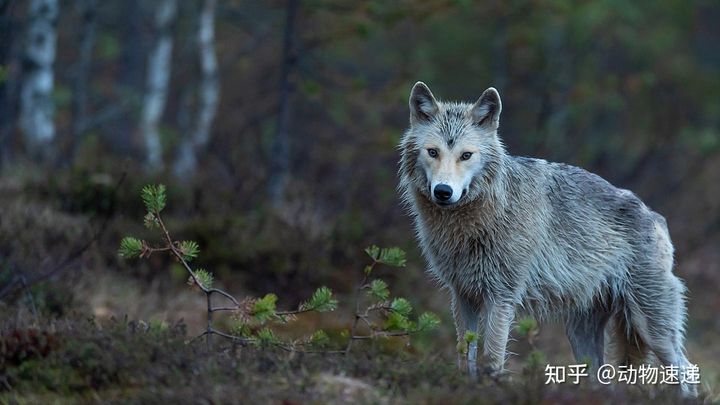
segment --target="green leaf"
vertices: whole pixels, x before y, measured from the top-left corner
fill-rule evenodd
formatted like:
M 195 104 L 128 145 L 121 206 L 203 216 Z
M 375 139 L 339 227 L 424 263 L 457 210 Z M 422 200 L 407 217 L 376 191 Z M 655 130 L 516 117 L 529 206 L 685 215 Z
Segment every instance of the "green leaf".
M 166 189 L 164 185 L 160 184 L 161 185 L 148 185 L 143 188 L 141 194 L 143 201 L 148 212 L 154 214 L 159 214 L 164 208 L 166 204 Z
M 178 247 L 182 255 L 184 260 L 188 262 L 191 261 L 197 257 L 199 253 L 199 246 L 196 242 L 192 241 L 183 241 L 179 243 Z
M 477 333 L 470 331 L 466 331 L 464 338 L 464 341 L 468 344 L 477 341 L 478 337 Z
M 322 286 L 315 291 L 310 299 L 306 302 L 301 305 L 301 308 L 321 312 L 328 312 L 337 309 L 338 301 L 332 298 L 332 292 L 329 288 Z
M 321 329 L 314 332 L 311 336 L 309 340 L 310 344 L 314 346 L 319 348 L 326 347 L 330 342 L 329 336 Z
M 396 247 L 388 248 L 380 248 L 374 245 L 366 248 L 366 253 L 376 262 L 396 267 L 404 267 L 406 264 L 406 253 L 401 249 Z
M 388 316 L 385 325 L 385 330 L 399 330 L 406 331 L 412 328 L 412 324 L 408 318 L 400 313 L 396 312 L 391 312 Z
M 271 293 L 266 295 L 261 299 L 257 300 L 254 304 L 252 309 L 251 314 L 255 319 L 261 322 L 264 322 L 275 316 L 276 307 L 276 303 L 279 298 L 274 294 Z
M 279 342 L 274 333 L 271 329 L 266 327 L 262 329 L 257 332 L 257 342 L 259 346 L 264 347 L 268 347 Z
M 403 298 L 395 298 L 392 302 L 390 308 L 394 312 L 402 315 L 405 317 L 409 316 L 412 311 L 412 307 L 410 303 L 407 299 Z
M 388 299 L 390 295 L 390 291 L 386 282 L 380 279 L 374 279 L 370 285 L 369 294 L 373 297 L 381 301 L 384 301 Z
M 120 247 L 118 253 L 121 258 L 125 259 L 129 259 L 139 257 L 143 253 L 144 247 L 144 242 L 136 238 L 130 237 L 126 237 L 121 240 Z
M 436 314 L 429 312 L 425 312 L 418 317 L 417 327 L 417 331 L 422 332 L 430 331 L 435 329 L 439 326 L 440 322 L 439 318 Z
M 213 274 L 203 269 L 198 269 L 194 272 L 198 282 L 205 288 L 208 289 L 212 288 L 213 278 L 214 280 Z

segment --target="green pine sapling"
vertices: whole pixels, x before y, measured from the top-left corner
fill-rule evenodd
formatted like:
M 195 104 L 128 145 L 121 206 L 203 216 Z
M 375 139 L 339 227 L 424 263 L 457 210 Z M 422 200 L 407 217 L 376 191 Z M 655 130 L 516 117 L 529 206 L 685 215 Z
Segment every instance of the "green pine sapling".
M 309 299 L 299 305 L 297 309 L 282 311 L 276 308 L 278 297 L 272 293 L 258 299 L 248 299 L 240 301 L 226 291 L 213 286 L 213 275 L 209 271 L 199 268 L 194 269 L 190 264 L 200 253 L 199 245 L 193 241 L 174 241 L 166 227 L 161 214 L 166 205 L 166 188 L 162 185 L 143 187 L 141 195 L 147 211 L 143 221 L 147 228 L 158 230 L 161 235 L 161 242 L 157 245 L 152 245 L 146 241 L 131 237 L 122 238 L 118 254 L 122 259 L 149 258 L 153 253 L 162 252 L 170 254 L 182 265 L 189 275 L 188 283 L 202 291 L 206 295 L 207 309 L 207 320 L 206 329 L 198 338 L 205 336 L 209 348 L 211 335 L 217 335 L 241 344 L 251 344 L 261 347 L 275 347 L 290 351 L 320 351 L 326 353 L 346 353 L 350 351 L 353 341 L 381 337 L 406 336 L 435 329 L 439 323 L 439 317 L 427 311 L 415 320 L 411 320 L 412 307 L 408 300 L 401 298 L 391 299 L 388 285 L 382 279 L 375 279 L 368 283 L 370 276 L 377 265 L 384 265 L 395 267 L 404 267 L 406 261 L 404 252 L 398 248 L 383 249 L 373 246 L 365 250 L 373 261 L 364 269 L 362 281 L 356 290 L 355 317 L 344 350 L 327 350 L 331 340 L 323 330 L 317 330 L 305 339 L 297 341 L 283 341 L 271 328 L 272 324 L 289 322 L 298 315 L 310 312 L 328 312 L 337 309 L 338 302 L 329 288 L 323 286 L 317 289 Z M 213 326 L 213 313 L 230 310 L 235 316 L 235 324 L 230 331 L 220 331 Z M 212 296 L 217 294 L 229 302 L 226 306 L 214 306 Z M 359 321 L 365 326 L 365 334 L 359 334 Z M 367 307 L 361 308 L 361 302 L 368 302 Z M 365 298 L 361 297 L 363 291 L 367 293 Z

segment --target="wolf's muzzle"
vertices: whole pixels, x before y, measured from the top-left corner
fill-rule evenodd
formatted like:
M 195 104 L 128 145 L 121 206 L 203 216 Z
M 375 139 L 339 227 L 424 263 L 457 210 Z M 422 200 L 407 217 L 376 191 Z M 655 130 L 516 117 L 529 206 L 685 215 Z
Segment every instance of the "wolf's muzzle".
M 453 189 L 449 185 L 445 184 L 439 184 L 435 186 L 433 193 L 436 199 L 443 202 L 448 201 L 452 197 L 453 193 Z

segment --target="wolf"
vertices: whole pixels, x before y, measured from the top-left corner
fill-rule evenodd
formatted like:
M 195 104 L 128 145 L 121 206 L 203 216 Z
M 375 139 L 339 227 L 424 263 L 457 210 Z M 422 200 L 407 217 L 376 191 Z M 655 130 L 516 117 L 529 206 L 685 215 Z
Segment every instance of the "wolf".
M 614 347 L 618 363 L 636 364 L 652 354 L 663 364 L 676 366 L 683 371 L 690 365 L 684 347 L 686 312 L 684 283 L 672 273 L 674 249 L 664 217 L 648 208 L 633 192 L 618 188 L 593 173 L 565 164 L 508 155 L 498 133 L 502 103 L 496 88 L 488 88 L 475 103 L 438 101 L 424 83 L 418 81 L 412 89 L 409 101 L 411 124 L 400 140 L 399 189 L 415 225 L 416 235 L 431 276 L 450 291 L 452 309 L 459 344 L 470 330 L 483 336 L 482 357 L 493 372 L 504 372 L 508 336 L 517 311 L 522 310 L 539 319 L 563 320 L 576 361 L 590 364 L 591 371 L 604 364 L 605 340 Z M 477 374 L 478 345 L 472 342 L 467 351 L 466 363 L 472 376 Z M 696 395 L 695 385 L 682 383 L 683 394 Z

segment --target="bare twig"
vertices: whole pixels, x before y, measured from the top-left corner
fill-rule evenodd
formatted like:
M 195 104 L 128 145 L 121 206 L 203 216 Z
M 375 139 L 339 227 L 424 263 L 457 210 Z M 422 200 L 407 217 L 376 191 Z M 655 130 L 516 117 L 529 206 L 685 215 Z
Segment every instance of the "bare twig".
M 405 331 L 391 332 L 387 332 L 381 331 L 383 332 L 373 332 L 372 334 L 368 335 L 351 336 L 350 339 L 353 340 L 362 340 L 371 339 L 379 337 L 401 337 L 410 336 L 410 333 Z

